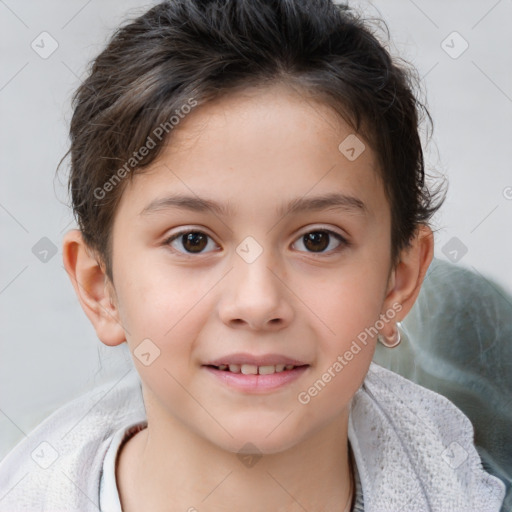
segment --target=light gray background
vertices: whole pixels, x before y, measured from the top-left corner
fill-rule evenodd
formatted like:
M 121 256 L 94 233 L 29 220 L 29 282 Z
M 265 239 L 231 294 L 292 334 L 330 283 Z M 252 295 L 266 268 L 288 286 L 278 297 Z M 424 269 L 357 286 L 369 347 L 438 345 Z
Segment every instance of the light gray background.
M 0 284 L 0 458 L 51 412 L 84 391 L 121 372 L 131 362 L 125 346 L 108 349 L 101 344 L 81 308 L 62 265 L 61 236 L 74 225 L 67 203 L 66 183 L 67 161 L 54 181 L 56 166 L 68 147 L 67 130 L 71 117 L 70 98 L 84 74 L 88 61 L 100 52 L 108 37 L 125 16 L 141 13 L 156 2 L 108 0 L 28 1 L 0 0 L 0 108 L 1 174 L 0 201 L 1 251 Z M 439 0 L 351 1 L 372 16 L 382 16 L 390 28 L 393 52 L 414 63 L 423 79 L 430 110 L 434 120 L 434 137 L 427 150 L 427 165 L 447 176 L 450 190 L 442 213 L 436 217 L 436 256 L 441 259 L 458 258 L 457 264 L 473 269 L 512 292 L 512 171 L 512 33 L 509 28 L 512 17 L 512 0 L 445 1 Z M 45 60 L 31 47 L 33 40 L 40 45 L 43 30 L 58 42 L 58 48 Z M 39 241 L 45 237 L 55 246 L 56 255 L 40 253 L 49 243 Z M 448 253 L 454 243 L 463 244 L 467 252 Z M 456 59 L 447 54 L 443 46 L 455 56 L 466 42 L 470 46 Z

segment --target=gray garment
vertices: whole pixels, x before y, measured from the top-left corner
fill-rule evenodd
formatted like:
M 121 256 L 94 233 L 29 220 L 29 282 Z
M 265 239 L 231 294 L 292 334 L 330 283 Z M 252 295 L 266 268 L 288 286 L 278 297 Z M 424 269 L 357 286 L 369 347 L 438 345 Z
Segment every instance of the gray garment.
M 512 512 L 512 297 L 497 284 L 477 272 L 435 258 L 429 268 L 417 301 L 402 324 L 402 343 L 396 348 L 388 349 L 378 344 L 374 357 L 375 362 L 425 387 L 445 396 L 464 412 L 471 421 L 475 431 L 475 445 L 480 456 L 485 470 L 501 479 L 506 485 L 507 491 L 501 512 Z
M 359 473 L 355 459 L 354 460 L 352 449 L 349 442 L 350 456 L 352 457 L 353 465 L 355 473 L 355 497 L 353 503 L 353 507 L 351 508 L 351 512 L 364 512 L 364 502 L 362 488 Z

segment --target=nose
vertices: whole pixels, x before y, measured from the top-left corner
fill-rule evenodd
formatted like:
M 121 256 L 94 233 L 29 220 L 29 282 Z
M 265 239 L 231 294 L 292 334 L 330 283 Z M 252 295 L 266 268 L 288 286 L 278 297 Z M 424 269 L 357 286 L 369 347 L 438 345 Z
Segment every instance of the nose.
M 250 263 L 235 255 L 234 260 L 234 267 L 225 281 L 221 299 L 219 303 L 219 315 L 223 322 L 233 328 L 248 328 L 254 330 L 280 330 L 289 325 L 293 317 L 293 310 L 289 300 L 291 293 L 278 274 L 277 269 L 266 256 L 264 251 L 257 260 Z

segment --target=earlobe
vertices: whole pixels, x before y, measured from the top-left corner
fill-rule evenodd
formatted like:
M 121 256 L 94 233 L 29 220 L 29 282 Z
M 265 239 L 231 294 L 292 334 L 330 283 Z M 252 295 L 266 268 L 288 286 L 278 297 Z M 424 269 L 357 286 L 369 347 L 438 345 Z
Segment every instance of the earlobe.
M 116 305 L 113 288 L 97 258 L 85 243 L 80 230 L 74 229 L 65 234 L 63 240 L 63 262 L 81 305 L 85 313 L 93 325 L 98 337 L 104 344 L 112 346 L 118 345 L 126 340 L 124 329 L 119 320 L 119 313 Z
M 401 321 L 408 313 L 414 304 L 419 293 L 426 273 L 433 257 L 434 245 L 433 231 L 426 225 L 420 225 L 417 230 L 414 237 L 411 241 L 410 246 L 402 250 L 400 257 L 400 261 L 392 271 L 390 277 L 388 284 L 388 290 L 383 306 L 384 310 L 383 313 L 391 309 L 396 309 L 398 304 L 401 305 L 399 313 L 394 321 L 384 328 L 390 331 L 382 334 L 391 336 L 395 323 Z

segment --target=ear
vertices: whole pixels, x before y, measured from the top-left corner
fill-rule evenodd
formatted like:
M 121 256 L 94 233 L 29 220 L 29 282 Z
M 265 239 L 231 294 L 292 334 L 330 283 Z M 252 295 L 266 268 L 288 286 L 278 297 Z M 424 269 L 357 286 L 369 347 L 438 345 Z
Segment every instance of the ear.
M 114 288 L 104 271 L 104 267 L 98 261 L 92 250 L 87 247 L 84 241 L 80 230 L 74 229 L 65 234 L 63 240 L 63 262 L 82 307 L 85 313 L 93 325 L 99 339 L 105 344 L 111 346 L 119 345 L 126 340 L 124 329 L 120 323 Z
M 385 299 L 382 313 L 392 310 L 397 311 L 396 322 L 400 322 L 408 313 L 414 304 L 420 291 L 425 275 L 432 260 L 434 251 L 434 239 L 432 230 L 427 225 L 420 225 L 409 245 L 401 251 L 398 264 L 391 270 Z M 392 334 L 395 324 L 390 322 L 382 330 L 384 335 L 392 336 Z M 397 308 L 397 304 L 401 304 L 401 309 Z

